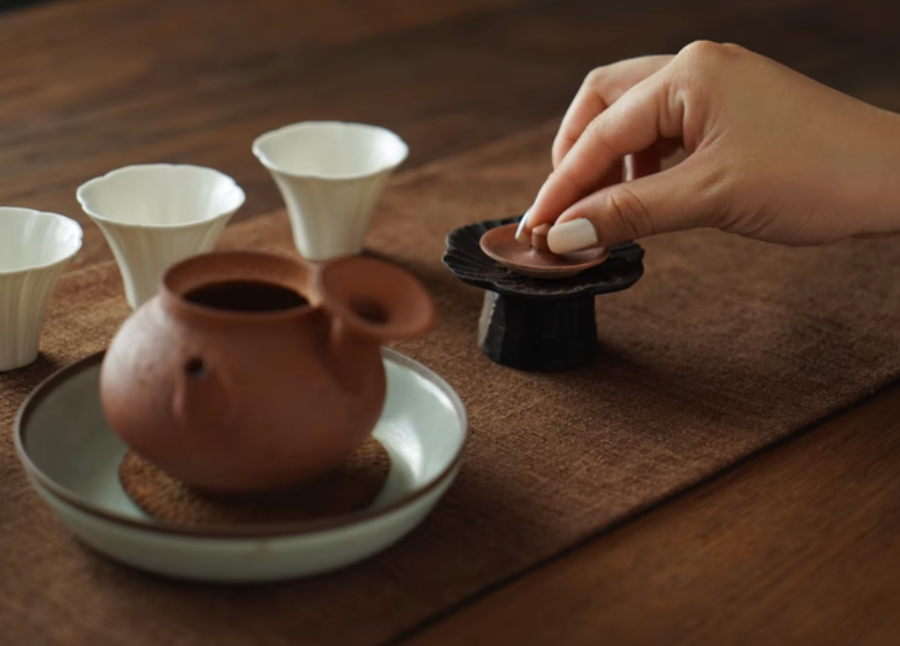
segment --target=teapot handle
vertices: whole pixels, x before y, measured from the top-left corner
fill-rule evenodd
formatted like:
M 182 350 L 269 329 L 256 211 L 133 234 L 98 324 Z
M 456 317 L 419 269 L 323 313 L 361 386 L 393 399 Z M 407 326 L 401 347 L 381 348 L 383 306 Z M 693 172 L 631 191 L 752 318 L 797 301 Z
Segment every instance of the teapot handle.
M 360 256 L 350 256 L 322 263 L 317 266 L 316 284 L 324 306 L 335 319 L 342 320 L 349 330 L 359 336 L 379 343 L 386 340 L 404 340 L 422 336 L 432 330 L 435 324 L 436 312 L 433 300 L 421 282 L 410 272 L 388 262 Z
M 175 421 L 186 430 L 203 430 L 222 431 L 230 424 L 233 413 L 227 386 L 222 379 L 221 371 L 214 368 L 212 364 L 199 353 L 189 353 L 187 358 L 176 372 L 172 402 L 172 411 Z

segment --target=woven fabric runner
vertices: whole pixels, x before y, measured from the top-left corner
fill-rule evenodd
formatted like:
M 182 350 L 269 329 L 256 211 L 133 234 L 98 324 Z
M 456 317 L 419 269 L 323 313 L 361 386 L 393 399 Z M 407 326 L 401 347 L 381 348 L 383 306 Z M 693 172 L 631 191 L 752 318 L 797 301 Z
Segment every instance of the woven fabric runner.
M 0 642 L 12 644 L 172 645 L 303 644 L 368 645 L 382 643 L 482 591 L 690 485 L 745 456 L 872 393 L 900 373 L 900 240 L 844 243 L 827 248 L 799 250 L 764 245 L 713 232 L 692 232 L 645 241 L 647 274 L 632 290 L 599 298 L 597 319 L 603 350 L 593 366 L 562 374 L 524 374 L 495 365 L 480 354 L 474 338 L 483 293 L 458 282 L 440 263 L 446 232 L 461 223 L 521 213 L 549 170 L 550 127 L 543 128 L 401 176 L 386 193 L 369 241 L 371 249 L 411 269 L 427 284 L 439 306 L 440 328 L 427 339 L 397 346 L 444 376 L 459 392 L 470 413 L 472 434 L 461 476 L 431 517 L 402 543 L 362 565 L 311 580 L 257 587 L 218 587 L 178 583 L 145 575 L 111 562 L 86 549 L 61 526 L 27 484 L 12 447 L 12 419 L 23 397 L 50 371 L 105 347 L 128 312 L 116 267 L 108 262 L 64 277 L 55 296 L 43 339 L 44 354 L 35 366 L 0 377 Z M 282 212 L 229 227 L 220 246 L 290 250 L 289 226 Z

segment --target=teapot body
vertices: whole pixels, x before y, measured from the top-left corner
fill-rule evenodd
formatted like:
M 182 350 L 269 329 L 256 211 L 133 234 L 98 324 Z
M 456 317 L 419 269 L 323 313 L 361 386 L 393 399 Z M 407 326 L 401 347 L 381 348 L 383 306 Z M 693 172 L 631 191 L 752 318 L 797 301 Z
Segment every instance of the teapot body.
M 385 375 L 379 344 L 391 334 L 378 335 L 378 321 L 352 319 L 360 298 L 331 307 L 323 286 L 323 268 L 269 254 L 241 252 L 208 254 L 186 260 L 169 270 L 160 293 L 138 309 L 123 325 L 107 351 L 100 374 L 100 397 L 110 426 L 130 448 L 161 469 L 197 489 L 223 494 L 261 492 L 291 487 L 322 474 L 336 466 L 368 437 L 380 416 L 385 397 Z M 365 281 L 373 267 L 344 268 L 340 279 Z M 391 302 L 377 303 L 377 293 L 364 307 L 390 313 Z M 351 291 L 366 293 L 364 284 Z

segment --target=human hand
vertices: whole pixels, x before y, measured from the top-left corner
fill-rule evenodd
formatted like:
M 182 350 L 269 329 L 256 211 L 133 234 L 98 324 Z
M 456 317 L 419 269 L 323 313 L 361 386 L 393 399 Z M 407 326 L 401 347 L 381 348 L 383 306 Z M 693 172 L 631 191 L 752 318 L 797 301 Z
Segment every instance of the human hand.
M 675 55 L 630 59 L 591 72 L 565 116 L 553 146 L 553 170 L 519 229 L 518 239 L 528 241 L 532 227 L 554 222 L 547 239 L 552 251 L 561 253 L 594 246 L 606 246 L 659 233 L 698 227 L 712 227 L 767 241 L 792 245 L 824 244 L 855 236 L 874 236 L 900 233 L 900 115 L 882 110 L 820 84 L 773 61 L 734 45 L 696 42 Z M 660 158 L 673 150 L 673 141 L 683 145 L 688 155 L 680 164 L 660 172 Z M 622 168 L 625 161 L 628 174 L 623 181 Z

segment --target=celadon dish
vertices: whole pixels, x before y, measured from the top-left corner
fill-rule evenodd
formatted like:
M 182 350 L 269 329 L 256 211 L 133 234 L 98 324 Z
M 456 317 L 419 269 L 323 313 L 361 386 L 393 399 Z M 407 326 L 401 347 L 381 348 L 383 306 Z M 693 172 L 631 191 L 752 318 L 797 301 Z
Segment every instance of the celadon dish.
M 33 487 L 66 526 L 90 546 L 116 560 L 152 573 L 188 580 L 229 583 L 267 582 L 319 574 L 366 559 L 402 539 L 427 516 L 458 474 L 467 431 L 466 411 L 457 394 L 446 382 L 424 366 L 396 352 L 382 350 L 388 385 L 384 409 L 373 434 L 391 454 L 392 466 L 386 483 L 371 506 L 356 512 L 304 523 L 234 526 L 211 529 L 194 529 L 167 524 L 149 517 L 130 500 L 118 480 L 118 468 L 127 448 L 108 426 L 98 396 L 98 382 L 103 353 L 93 355 L 59 371 L 37 387 L 20 408 L 15 427 L 16 449 Z

